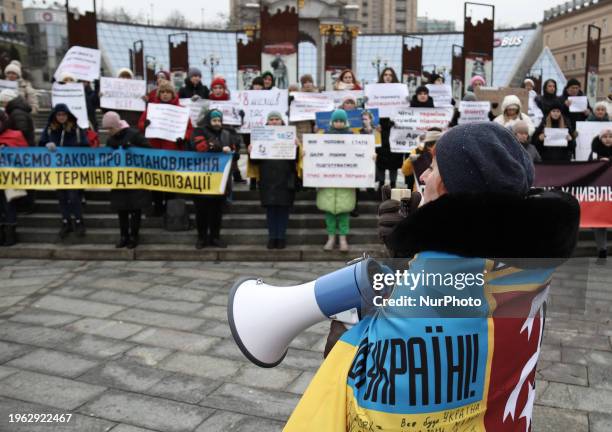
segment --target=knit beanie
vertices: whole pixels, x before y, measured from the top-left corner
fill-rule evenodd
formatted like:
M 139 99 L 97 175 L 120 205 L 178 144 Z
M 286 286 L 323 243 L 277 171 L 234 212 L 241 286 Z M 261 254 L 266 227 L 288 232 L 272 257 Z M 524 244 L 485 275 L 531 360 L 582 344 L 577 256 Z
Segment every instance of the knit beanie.
M 171 79 L 171 76 L 169 72 L 167 71 L 161 70 L 157 72 L 155 76 L 156 76 L 156 79 L 160 74 L 164 75 L 165 79 L 168 81 L 172 80 Z
M 478 75 L 474 76 L 473 76 L 470 81 L 470 85 L 473 87 L 475 83 L 479 82 L 483 85 L 486 85 L 486 82 L 484 78 Z
M 466 92 L 462 100 L 468 102 L 473 102 L 477 101 L 477 99 L 476 95 L 472 92 L 468 91 L 469 92 Z
M 123 75 L 129 75 L 132 80 L 134 76 L 134 75 L 132 71 L 128 68 L 120 68 L 117 72 L 117 77 L 119 78 Z
M 566 85 L 566 89 L 572 86 L 579 86 L 580 88 L 581 84 L 580 81 L 574 78 L 572 78 L 568 80 Z
M 528 78 L 524 80 L 524 85 L 531 84 L 532 87 L 535 87 L 535 83 L 532 79 Z
M 125 121 L 120 118 L 119 114 L 113 111 L 109 111 L 104 114 L 102 121 L 102 127 L 106 129 L 124 129 L 130 126 Z
M 16 98 L 20 95 L 14 90 L 10 89 L 5 89 L 1 91 L 0 92 L 0 103 L 7 103 Z
M 271 118 L 278 118 L 282 120 L 283 120 L 283 117 L 281 113 L 277 111 L 272 111 L 268 113 L 267 118 L 267 122 L 269 122 Z
M 17 65 L 13 63 L 10 63 L 5 67 L 4 72 L 5 77 L 7 74 L 8 73 L 12 72 L 16 74 L 20 79 L 22 75 L 22 74 L 20 66 Z
M 600 139 L 602 139 L 604 135 L 611 133 L 612 133 L 612 127 L 604 127 L 599 133 L 598 135 Z
M 210 113 L 210 118 L 211 120 L 216 118 L 223 119 L 223 115 L 222 111 L 214 109 Z
M 188 73 L 188 77 L 191 78 L 195 76 L 202 77 L 202 73 L 201 70 L 195 67 L 190 67 Z
M 348 116 L 345 110 L 341 109 L 336 109 L 332 114 L 331 119 L 332 127 L 334 122 L 340 121 L 348 125 Z
M 220 85 L 224 88 L 226 88 L 226 83 L 224 79 L 218 77 L 214 79 L 213 80 L 211 83 L 211 89 L 218 85 Z
M 485 193 L 489 192 L 519 195 L 526 195 L 533 184 L 534 178 L 534 167 L 529 155 L 509 130 L 494 122 L 478 122 L 455 127 L 443 134 L 436 147 L 436 159 L 442 180 L 449 194 L 464 193 Z
M 429 89 L 425 86 L 420 86 L 416 88 L 415 94 L 418 95 L 420 93 L 427 93 L 425 94 L 429 95 Z

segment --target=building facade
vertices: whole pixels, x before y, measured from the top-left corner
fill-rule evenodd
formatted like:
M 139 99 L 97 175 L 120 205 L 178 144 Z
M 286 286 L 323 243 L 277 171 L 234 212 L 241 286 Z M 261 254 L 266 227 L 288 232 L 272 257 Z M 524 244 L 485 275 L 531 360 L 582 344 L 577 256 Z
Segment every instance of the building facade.
M 428 17 L 417 17 L 417 32 L 422 33 L 431 33 L 448 32 L 452 32 L 456 31 L 456 25 L 455 21 L 447 20 L 443 20 L 431 19 Z
M 612 0 L 600 0 L 596 3 L 591 0 L 578 0 L 546 11 L 543 23 L 543 44 L 550 49 L 567 79 L 576 78 L 584 85 L 586 70 L 587 37 L 589 25 L 595 25 L 601 29 L 600 61 L 597 94 L 599 99 L 603 98 L 612 92 Z

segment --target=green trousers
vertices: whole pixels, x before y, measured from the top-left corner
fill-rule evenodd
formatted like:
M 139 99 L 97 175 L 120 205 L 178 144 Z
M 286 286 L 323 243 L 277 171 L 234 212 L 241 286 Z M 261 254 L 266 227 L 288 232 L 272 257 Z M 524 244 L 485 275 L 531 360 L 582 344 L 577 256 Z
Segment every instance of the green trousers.
M 337 235 L 345 236 L 349 234 L 350 226 L 350 213 L 342 213 L 337 215 L 327 212 L 325 214 L 325 219 L 326 227 L 328 234 L 333 235 L 339 234 Z

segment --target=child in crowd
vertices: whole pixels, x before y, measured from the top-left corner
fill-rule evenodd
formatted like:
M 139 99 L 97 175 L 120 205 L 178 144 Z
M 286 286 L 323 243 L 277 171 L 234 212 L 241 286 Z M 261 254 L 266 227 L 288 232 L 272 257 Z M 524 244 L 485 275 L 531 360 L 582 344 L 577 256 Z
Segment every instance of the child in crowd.
M 512 125 L 511 130 L 517 139 L 525 149 L 534 163 L 542 162 L 542 159 L 537 149 L 530 141 L 530 125 L 527 121 L 523 120 L 519 120 Z

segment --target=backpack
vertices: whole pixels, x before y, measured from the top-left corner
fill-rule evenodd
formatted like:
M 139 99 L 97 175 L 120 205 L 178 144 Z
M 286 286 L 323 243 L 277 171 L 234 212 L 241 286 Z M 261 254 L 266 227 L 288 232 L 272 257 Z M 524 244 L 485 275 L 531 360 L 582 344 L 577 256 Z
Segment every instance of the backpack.
M 186 231 L 190 229 L 190 221 L 186 201 L 183 199 L 178 198 L 176 199 L 170 199 L 167 201 L 166 210 L 164 217 L 164 226 L 167 231 Z

